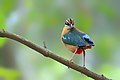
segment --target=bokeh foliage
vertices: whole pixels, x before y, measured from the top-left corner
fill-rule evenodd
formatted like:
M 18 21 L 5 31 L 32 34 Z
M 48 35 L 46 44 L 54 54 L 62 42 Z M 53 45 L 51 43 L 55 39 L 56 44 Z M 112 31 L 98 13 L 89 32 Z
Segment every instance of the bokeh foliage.
M 108 77 L 113 79 L 114 80 L 118 80 L 120 79 L 119 74 L 120 69 L 119 58 L 120 46 L 119 40 L 120 42 L 120 14 L 119 6 L 120 1 L 118 0 L 63 0 L 11 0 L 0 0 L 0 29 L 6 29 L 7 31 L 16 33 L 41 46 L 43 46 L 43 41 L 45 41 L 47 48 L 51 50 L 61 56 L 67 59 L 72 55 L 65 47 L 61 44 L 60 37 L 61 32 L 64 25 L 64 21 L 69 17 L 74 18 L 76 27 L 90 35 L 90 36 L 95 43 L 95 47 L 91 50 L 87 50 L 86 59 L 86 67 L 93 71 L 97 73 L 102 73 L 106 75 Z M 69 69 L 61 64 L 57 63 L 57 62 L 47 58 L 45 58 L 32 50 L 14 41 L 0 38 L 0 66 L 4 69 L 4 73 L 0 71 L 0 77 L 3 73 L 10 76 L 3 76 L 6 78 L 10 78 L 7 80 L 13 80 L 13 77 L 17 80 L 16 77 L 20 76 L 19 74 L 23 75 L 22 76 L 22 80 L 91 80 L 91 79 L 70 69 Z M 74 58 L 75 63 L 82 65 L 82 55 L 76 55 Z M 15 68 L 16 71 L 11 72 L 11 68 Z
M 0 67 L 0 79 L 3 80 L 19 80 L 20 79 L 20 75 L 18 71 L 14 70 L 10 69 L 12 70 Z

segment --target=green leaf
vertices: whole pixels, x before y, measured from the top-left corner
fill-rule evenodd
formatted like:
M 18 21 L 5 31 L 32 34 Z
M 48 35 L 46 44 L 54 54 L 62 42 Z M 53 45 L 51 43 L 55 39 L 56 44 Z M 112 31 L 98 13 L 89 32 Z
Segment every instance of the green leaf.
M 2 68 L 4 67 L 0 67 L 0 80 L 18 80 L 20 76 L 19 72 L 17 70 Z
M 6 39 L 2 38 L 0 38 L 0 47 L 2 47 L 6 41 Z
M 1 11 L 0 14 L 0 29 L 5 29 L 5 16 Z M 7 39 L 0 38 L 0 47 L 3 46 L 6 40 Z
M 5 17 L 4 13 L 0 11 L 0 29 L 4 29 L 5 27 Z

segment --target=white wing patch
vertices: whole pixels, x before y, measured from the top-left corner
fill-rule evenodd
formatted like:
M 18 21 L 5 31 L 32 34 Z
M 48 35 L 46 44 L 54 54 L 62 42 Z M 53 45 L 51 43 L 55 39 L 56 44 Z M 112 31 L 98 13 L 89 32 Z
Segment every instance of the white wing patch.
M 64 39 L 68 39 L 67 38 L 63 36 L 62 38 Z

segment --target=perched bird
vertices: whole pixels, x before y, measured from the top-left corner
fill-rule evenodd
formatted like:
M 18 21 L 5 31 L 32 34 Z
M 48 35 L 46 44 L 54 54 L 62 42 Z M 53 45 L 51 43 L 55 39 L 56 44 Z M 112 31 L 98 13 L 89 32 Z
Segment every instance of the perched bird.
M 83 66 L 85 66 L 85 50 L 88 49 L 90 49 L 93 45 L 94 47 L 94 43 L 93 42 L 88 35 L 78 29 L 74 26 L 74 20 L 71 18 L 69 18 L 65 21 L 65 25 L 61 34 L 61 40 L 64 45 L 72 52 L 73 52 L 73 54 L 70 60 L 71 62 L 72 60 L 72 59 L 75 54 L 79 54 L 83 53 L 84 58 L 84 62 Z

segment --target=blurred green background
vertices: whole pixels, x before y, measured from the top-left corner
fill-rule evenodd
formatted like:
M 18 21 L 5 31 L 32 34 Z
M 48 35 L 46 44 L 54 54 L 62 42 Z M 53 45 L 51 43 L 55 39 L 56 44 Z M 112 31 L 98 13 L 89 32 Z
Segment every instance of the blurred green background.
M 49 0 L 0 0 L 0 29 L 4 29 L 10 32 L 18 34 L 38 45 L 43 46 L 43 41 L 45 41 L 47 48 L 59 55 L 69 60 L 72 53 L 65 48 L 61 43 L 60 38 L 61 32 L 64 25 L 65 20 L 70 17 L 74 19 L 76 27 L 90 35 L 95 44 L 95 47 L 90 50 L 86 50 L 86 67 L 91 70 L 97 73 L 102 74 L 114 80 L 119 80 L 120 78 L 120 23 L 120 0 Z M 15 41 L 8 39 L 4 39 L 0 38 L 0 80 L 93 80 L 71 69 L 69 69 L 65 66 L 49 58 L 46 58 L 33 50 Z M 76 55 L 73 60 L 76 64 L 81 65 L 82 65 L 82 55 Z

